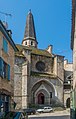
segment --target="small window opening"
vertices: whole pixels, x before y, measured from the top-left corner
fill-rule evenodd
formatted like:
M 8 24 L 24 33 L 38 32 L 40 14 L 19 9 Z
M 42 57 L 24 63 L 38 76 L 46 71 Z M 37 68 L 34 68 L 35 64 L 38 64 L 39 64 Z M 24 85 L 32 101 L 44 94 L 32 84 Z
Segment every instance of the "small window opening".
M 27 42 L 25 42 L 25 45 L 27 45 Z
M 33 41 L 31 41 L 31 45 L 33 45 Z

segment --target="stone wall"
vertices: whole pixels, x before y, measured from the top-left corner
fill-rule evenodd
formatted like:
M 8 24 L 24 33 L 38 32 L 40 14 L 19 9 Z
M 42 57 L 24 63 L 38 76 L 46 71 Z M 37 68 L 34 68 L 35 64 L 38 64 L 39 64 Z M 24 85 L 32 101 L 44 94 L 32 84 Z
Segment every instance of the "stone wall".
M 45 63 L 45 70 L 42 72 L 47 73 L 53 73 L 53 61 L 52 57 L 48 57 L 44 56 L 34 55 L 32 53 L 31 60 L 31 71 L 35 71 L 38 72 L 38 70 L 36 68 L 36 63 L 39 61 L 41 61 Z
M 64 90 L 64 106 L 67 107 L 67 99 L 70 98 L 70 90 Z
M 0 31 L 0 56 L 9 66 L 10 64 L 10 80 L 3 78 L 0 77 L 0 89 L 2 90 L 2 94 L 5 94 L 10 97 L 9 100 L 9 109 L 12 110 L 13 110 L 13 105 L 14 99 L 13 101 L 14 91 L 14 50 L 12 46 L 8 40 L 6 38 L 4 34 Z M 8 44 L 8 52 L 6 53 L 4 52 L 3 47 L 3 36 L 5 38 Z
M 50 86 L 51 87 L 52 87 L 55 92 L 53 96 L 53 99 L 63 103 L 63 82 L 58 79 L 54 78 L 56 79 L 52 78 L 42 77 L 37 76 L 35 77 L 36 76 L 31 76 L 30 83 L 29 96 L 31 97 L 32 93 L 33 92 L 31 92 L 34 86 L 40 82 L 44 82 L 45 86 L 46 87 L 47 87 L 47 90 L 50 92 L 49 88 L 48 90 L 49 86 L 47 86 L 46 86 L 47 82 Z M 31 103 L 31 98 L 28 100 L 30 100 Z
M 64 81 L 64 57 L 62 56 L 56 55 L 54 58 L 53 69 L 53 73 L 57 76 L 62 80 Z
M 1 83 L 0 83 L 2 88 L 8 90 L 10 93 L 11 91 L 12 96 L 14 93 L 14 89 L 13 85 L 14 77 L 14 49 L 13 48 L 7 40 L 8 43 L 8 53 L 5 53 L 3 50 L 3 40 L 2 39 L 4 35 L 0 32 L 0 55 L 5 62 L 10 65 L 10 81 L 1 79 Z M 6 38 L 4 39 L 8 40 Z
M 28 62 L 25 62 L 22 66 L 22 109 L 24 109 L 28 107 L 28 104 L 29 100 L 28 102 L 29 89 L 30 89 L 29 84 L 30 81 L 29 76 L 29 69 L 28 64 L 29 66 Z
M 24 102 L 26 102 L 26 100 L 25 98 L 28 98 L 26 97 L 27 93 L 24 92 L 27 92 L 27 69 L 26 65 L 27 67 L 27 63 L 25 59 L 25 58 L 15 56 L 15 62 L 14 71 L 15 75 L 14 78 L 14 100 L 16 103 L 16 109 L 23 109 L 21 108 L 26 107 L 24 106 L 28 104 Z
M 73 89 L 75 89 L 76 91 L 76 11 L 75 12 L 75 28 L 74 39 L 73 52 Z M 75 8 L 76 9 L 76 5 Z
M 21 109 L 22 107 L 22 103 L 19 102 L 22 102 L 22 65 L 18 65 L 16 64 L 14 68 L 15 73 L 14 78 L 14 100 L 16 104 L 16 109 Z
M 64 57 L 62 56 L 57 56 L 57 75 L 60 79 L 64 81 Z
M 64 81 L 67 81 L 67 77 L 70 76 L 73 72 L 73 63 L 68 63 L 68 60 L 65 60 L 64 63 L 64 72 L 65 76 L 64 79 L 65 77 Z

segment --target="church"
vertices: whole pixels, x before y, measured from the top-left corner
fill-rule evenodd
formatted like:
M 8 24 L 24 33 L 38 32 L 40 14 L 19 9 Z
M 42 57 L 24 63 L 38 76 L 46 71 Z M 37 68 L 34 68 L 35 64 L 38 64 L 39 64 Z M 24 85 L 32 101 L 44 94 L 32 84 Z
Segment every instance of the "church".
M 40 105 L 62 105 L 60 106 L 64 105 L 64 82 L 65 78 L 64 61 L 64 56 L 53 54 L 53 47 L 54 46 L 50 45 L 45 49 L 38 49 L 38 42 L 36 36 L 34 21 L 33 15 L 31 11 L 29 11 L 29 12 L 26 19 L 26 25 L 24 35 L 24 37 L 22 41 L 22 44 L 18 44 L 16 45 L 19 51 L 15 53 L 15 63 L 14 70 L 15 68 L 14 83 L 14 100 L 16 103 L 16 109 L 24 109 L 30 106 L 35 105 L 35 106 Z M 68 95 L 70 98 L 70 93 Z

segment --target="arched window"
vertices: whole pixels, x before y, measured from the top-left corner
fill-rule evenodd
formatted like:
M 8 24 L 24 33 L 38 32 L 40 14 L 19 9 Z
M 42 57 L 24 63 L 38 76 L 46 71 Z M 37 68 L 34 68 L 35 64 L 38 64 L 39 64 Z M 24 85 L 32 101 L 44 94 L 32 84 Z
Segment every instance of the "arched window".
M 27 42 L 25 42 L 25 45 L 27 45 Z
M 70 108 L 70 99 L 69 97 L 66 101 L 66 107 L 69 108 Z
M 31 45 L 33 45 L 33 41 L 31 41 Z

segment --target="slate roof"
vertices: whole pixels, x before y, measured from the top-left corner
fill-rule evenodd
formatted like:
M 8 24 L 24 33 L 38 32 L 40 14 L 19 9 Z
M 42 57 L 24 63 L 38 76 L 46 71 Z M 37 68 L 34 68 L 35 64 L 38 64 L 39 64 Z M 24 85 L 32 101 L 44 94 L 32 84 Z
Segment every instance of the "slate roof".
M 26 20 L 26 24 L 24 36 L 24 40 L 28 39 L 29 38 L 36 41 L 36 35 L 35 31 L 34 20 L 33 16 L 31 12 L 31 10 L 30 10 L 27 16 Z

